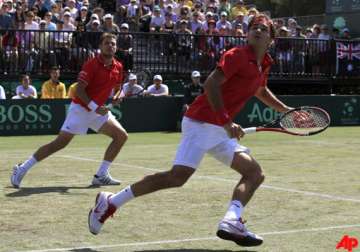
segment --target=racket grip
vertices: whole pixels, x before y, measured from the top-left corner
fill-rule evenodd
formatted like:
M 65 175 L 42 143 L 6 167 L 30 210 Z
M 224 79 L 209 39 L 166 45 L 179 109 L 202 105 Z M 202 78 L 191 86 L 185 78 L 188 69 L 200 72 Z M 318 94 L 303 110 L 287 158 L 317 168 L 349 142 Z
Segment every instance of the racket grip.
M 248 128 L 244 128 L 243 130 L 245 134 L 251 134 L 256 132 L 256 127 L 250 127 Z
M 111 109 L 115 106 L 111 103 L 106 106 L 108 109 Z

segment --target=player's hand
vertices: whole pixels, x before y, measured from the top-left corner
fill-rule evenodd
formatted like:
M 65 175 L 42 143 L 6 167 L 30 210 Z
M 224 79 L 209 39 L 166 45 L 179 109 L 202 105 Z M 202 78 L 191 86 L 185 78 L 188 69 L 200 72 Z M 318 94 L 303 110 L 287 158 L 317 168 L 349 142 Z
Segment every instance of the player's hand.
M 105 106 L 99 106 L 96 110 L 95 112 L 98 114 L 102 115 L 106 115 L 108 112 L 109 110 L 110 109 Z
M 242 137 L 243 137 L 245 133 L 244 132 L 241 126 L 235 123 L 231 122 L 229 123 L 228 123 L 223 126 L 227 133 L 230 138 L 237 138 L 238 140 Z

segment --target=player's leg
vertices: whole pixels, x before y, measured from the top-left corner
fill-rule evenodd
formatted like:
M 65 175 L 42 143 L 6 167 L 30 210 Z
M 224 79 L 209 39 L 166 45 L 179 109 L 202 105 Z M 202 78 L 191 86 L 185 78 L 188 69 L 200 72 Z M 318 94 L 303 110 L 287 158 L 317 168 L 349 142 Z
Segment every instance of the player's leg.
M 22 180 L 25 175 L 36 163 L 41 161 L 56 152 L 67 146 L 70 142 L 74 136 L 74 134 L 64 131 L 60 131 L 60 132 L 56 139 L 49 143 L 40 147 L 29 159 L 22 163 L 14 166 L 13 171 L 11 178 L 11 182 L 14 187 L 17 188 L 20 186 Z
M 110 113 L 107 119 L 98 130 L 98 133 L 100 133 L 110 137 L 112 140 L 110 144 L 107 148 L 105 152 L 103 160 L 98 170 L 94 176 L 92 183 L 94 185 L 119 185 L 120 181 L 115 179 L 110 176 L 109 169 L 111 164 L 116 157 L 127 140 L 128 136 L 127 132 L 115 118 Z
M 163 189 L 178 187 L 183 186 L 195 171 L 204 155 L 206 151 L 194 143 L 196 131 L 188 132 L 188 126 L 183 121 L 182 128 L 183 130 L 182 139 L 179 145 L 172 169 L 168 171 L 156 173 L 152 175 L 146 176 L 141 180 L 115 194 L 107 192 L 100 192 L 96 198 L 95 207 L 90 210 L 88 220 L 90 233 L 98 234 L 106 219 L 114 213 L 116 209 L 122 206 L 131 199 Z
M 59 134 L 55 140 L 41 147 L 27 160 L 23 163 L 14 167 L 13 172 L 11 178 L 11 182 L 14 187 L 19 187 L 22 179 L 28 170 L 32 167 L 38 162 L 41 161 L 47 157 L 63 148 L 68 145 L 73 138 L 75 134 L 86 134 L 88 127 L 88 116 L 89 112 L 77 104 L 71 103 L 65 120 L 63 124 Z
M 264 176 L 262 172 L 261 168 L 254 158 L 250 156 L 249 151 L 246 147 L 239 145 L 235 139 L 231 139 L 217 146 L 208 152 L 215 157 L 215 158 L 232 168 L 242 175 L 242 177 L 235 187 L 233 191 L 232 199 L 229 205 L 229 207 L 222 221 L 220 222 L 217 234 L 220 238 L 233 241 L 242 246 L 256 246 L 261 244 L 263 240 L 262 238 L 248 231 L 245 226 L 241 218 L 245 206 L 251 198 L 256 190 L 264 180 Z

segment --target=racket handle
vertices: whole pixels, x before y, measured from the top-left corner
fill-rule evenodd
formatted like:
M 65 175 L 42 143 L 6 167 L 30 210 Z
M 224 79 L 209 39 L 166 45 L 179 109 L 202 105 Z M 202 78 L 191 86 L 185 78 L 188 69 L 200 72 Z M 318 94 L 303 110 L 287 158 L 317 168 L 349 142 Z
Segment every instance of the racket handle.
M 111 109 L 115 106 L 111 103 L 106 106 L 108 109 Z
M 243 130 L 245 134 L 251 134 L 256 132 L 256 127 L 250 127 L 248 128 L 244 128 Z

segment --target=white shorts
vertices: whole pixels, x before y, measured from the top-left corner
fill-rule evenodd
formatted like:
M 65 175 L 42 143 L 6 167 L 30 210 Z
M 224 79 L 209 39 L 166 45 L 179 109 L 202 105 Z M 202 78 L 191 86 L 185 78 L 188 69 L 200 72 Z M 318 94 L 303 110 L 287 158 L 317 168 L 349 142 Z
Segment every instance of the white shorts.
M 68 132 L 74 134 L 87 134 L 88 129 L 90 128 L 95 131 L 98 132 L 102 125 L 112 118 L 115 118 L 110 111 L 105 115 L 100 115 L 95 112 L 87 110 L 80 105 L 72 102 L 70 105 L 66 118 L 62 126 L 61 131 Z
M 184 116 L 182 123 L 182 138 L 177 150 L 176 156 L 173 165 L 180 165 L 189 167 L 196 169 L 199 165 L 205 153 L 208 153 L 221 162 L 228 166 L 231 166 L 235 152 L 244 152 L 248 154 L 251 153 L 249 149 L 239 144 L 236 138 L 229 138 L 224 128 L 216 125 L 198 121 L 185 117 Z

